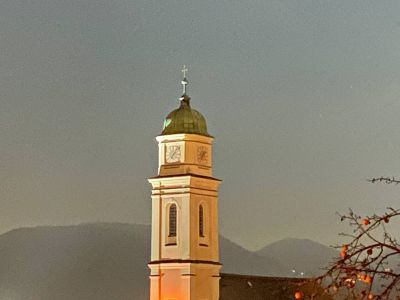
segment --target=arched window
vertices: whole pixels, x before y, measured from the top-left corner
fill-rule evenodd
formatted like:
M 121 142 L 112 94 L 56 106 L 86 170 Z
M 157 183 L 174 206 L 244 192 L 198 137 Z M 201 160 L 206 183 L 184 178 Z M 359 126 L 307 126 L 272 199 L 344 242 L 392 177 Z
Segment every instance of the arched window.
M 204 210 L 202 205 L 200 205 L 199 208 L 199 233 L 200 237 L 204 237 Z
M 168 236 L 171 237 L 176 237 L 177 231 L 177 209 L 176 204 L 172 204 L 169 208 L 169 225 Z

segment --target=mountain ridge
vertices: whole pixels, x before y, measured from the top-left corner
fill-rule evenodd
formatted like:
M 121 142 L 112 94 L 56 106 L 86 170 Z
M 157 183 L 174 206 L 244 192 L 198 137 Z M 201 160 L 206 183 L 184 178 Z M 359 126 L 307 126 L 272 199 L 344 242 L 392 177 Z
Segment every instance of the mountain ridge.
M 151 226 L 143 224 L 109 223 L 102 223 L 83 223 L 78 225 L 58 226 L 45 226 L 25 227 L 14 229 L 0 235 L 0 299 L 20 300 L 67 300 L 74 299 L 78 300 L 139 299 L 148 299 L 149 284 L 147 263 L 150 259 L 150 242 Z M 220 253 L 223 266 L 222 272 L 251 275 L 268 276 L 290 276 L 286 266 L 267 253 L 255 254 L 220 235 Z
M 286 238 L 269 244 L 254 252 L 261 256 L 272 257 L 281 263 L 285 263 L 291 269 L 294 276 L 316 276 L 321 274 L 324 272 L 324 268 L 334 259 L 339 256 L 339 252 L 331 247 L 328 247 L 322 244 L 309 239 L 290 238 Z

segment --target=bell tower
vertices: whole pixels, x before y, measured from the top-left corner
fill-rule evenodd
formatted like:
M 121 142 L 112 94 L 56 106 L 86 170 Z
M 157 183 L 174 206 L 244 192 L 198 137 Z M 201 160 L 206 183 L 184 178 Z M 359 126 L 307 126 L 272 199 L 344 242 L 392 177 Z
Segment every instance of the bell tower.
M 152 186 L 152 236 L 150 270 L 150 300 L 218 300 L 220 275 L 218 221 L 218 189 L 220 181 L 212 176 L 212 147 L 213 137 L 208 134 L 205 118 L 197 111 L 191 108 L 190 99 L 186 92 L 188 82 L 186 78 L 186 67 L 183 71 L 183 94 L 180 99 L 180 107 L 169 114 L 165 119 L 163 131 L 156 139 L 158 143 L 159 157 L 158 175 L 148 180 Z

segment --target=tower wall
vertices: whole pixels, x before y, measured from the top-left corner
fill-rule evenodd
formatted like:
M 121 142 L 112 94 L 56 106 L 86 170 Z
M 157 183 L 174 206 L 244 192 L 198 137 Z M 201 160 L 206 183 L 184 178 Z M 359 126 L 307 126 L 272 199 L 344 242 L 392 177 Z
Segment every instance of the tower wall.
M 211 154 L 211 146 L 212 138 L 193 134 L 176 134 L 156 137 L 159 144 L 159 175 L 148 180 L 152 185 L 152 247 L 150 267 L 151 295 L 150 300 L 219 300 L 219 271 L 222 266 L 219 262 L 218 219 L 218 188 L 221 181 L 212 177 Z M 171 216 L 171 205 L 175 205 L 173 218 Z
M 159 264 L 150 264 L 151 274 L 150 278 L 151 282 L 150 293 L 150 300 L 219 300 L 219 281 L 220 280 L 219 271 L 221 267 L 220 265 L 214 265 L 198 263 L 163 263 Z

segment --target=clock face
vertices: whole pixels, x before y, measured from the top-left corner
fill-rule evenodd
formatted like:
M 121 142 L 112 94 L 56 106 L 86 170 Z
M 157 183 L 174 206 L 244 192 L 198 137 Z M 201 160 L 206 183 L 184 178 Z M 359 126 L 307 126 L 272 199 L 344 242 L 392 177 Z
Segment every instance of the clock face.
M 166 162 L 169 163 L 179 162 L 181 159 L 181 146 L 179 145 L 168 145 L 166 151 Z
M 207 147 L 203 146 L 199 146 L 197 150 L 197 160 L 198 162 L 203 164 L 207 163 L 208 159 L 208 151 Z

